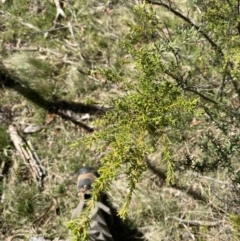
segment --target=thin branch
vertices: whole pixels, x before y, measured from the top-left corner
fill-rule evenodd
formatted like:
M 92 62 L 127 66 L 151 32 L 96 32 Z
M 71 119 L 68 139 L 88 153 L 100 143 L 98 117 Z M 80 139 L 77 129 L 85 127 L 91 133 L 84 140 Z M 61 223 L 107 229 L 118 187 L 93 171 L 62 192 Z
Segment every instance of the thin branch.
M 221 85 L 219 89 L 217 97 L 221 100 L 219 101 L 222 101 L 223 93 L 224 89 L 226 85 L 227 80 L 226 79 L 227 74 L 227 70 L 229 63 L 227 63 L 224 69 L 222 81 Z
M 192 89 L 194 88 L 187 87 L 183 89 L 190 92 L 191 92 L 197 95 L 203 99 L 216 105 L 220 104 L 219 103 L 213 99 L 205 95 L 204 95 L 196 90 Z
M 213 48 L 223 56 L 224 55 L 222 51 L 219 47 L 206 33 L 202 31 L 200 27 L 197 25 L 190 19 L 178 11 L 173 8 L 170 4 L 165 3 L 161 1 L 158 2 L 150 0 L 146 0 L 146 2 L 151 4 L 161 6 L 175 14 L 177 16 L 185 21 L 195 28 L 198 32 L 202 34 L 204 38 L 208 41 Z
M 162 0 L 157 1 L 151 0 L 146 0 L 146 2 L 151 4 L 160 6 L 166 9 L 171 12 L 175 15 L 182 19 L 196 29 L 210 44 L 216 51 L 218 53 L 219 53 L 223 58 L 224 54 L 222 50 L 206 33 L 202 31 L 200 27 L 194 23 L 191 19 L 175 9 L 173 7 L 171 4 L 163 2 Z M 238 85 L 237 81 L 234 80 L 229 70 L 228 69 L 224 75 L 228 75 L 231 81 L 238 96 L 239 102 L 240 100 L 240 89 Z M 202 98 L 215 104 L 219 104 L 214 100 L 191 88 L 187 88 L 186 90 L 187 90 L 194 93 L 198 95 Z M 223 89 L 225 85 L 225 81 L 226 76 L 222 77 L 224 78 L 221 85 L 219 93 L 218 98 L 221 96 Z M 229 62 L 228 61 L 227 66 L 230 66 L 233 70 L 233 63 Z M 238 0 L 238 9 L 239 7 L 240 1 Z
M 195 236 L 193 235 L 187 226 L 188 225 L 186 225 L 183 223 L 181 223 L 187 231 L 191 237 L 193 239 L 191 240 L 196 240 Z
M 237 93 L 239 102 L 240 102 L 240 90 L 238 82 L 238 80 L 235 80 L 232 76 L 230 72 L 231 71 L 227 69 L 227 73 L 230 78 L 231 81 L 236 92 Z M 228 61 L 227 63 L 227 67 L 226 68 L 229 66 L 232 68 L 230 69 L 234 69 L 234 64 L 232 62 Z
M 197 95 L 203 99 L 216 105 L 220 104 L 219 103 L 213 99 L 205 95 L 204 95 L 193 88 L 185 86 L 184 83 L 184 81 L 180 78 L 182 77 L 176 76 L 172 73 L 168 71 L 165 71 L 165 75 L 166 74 L 175 80 L 180 87 L 184 90 L 190 92 L 191 92 Z

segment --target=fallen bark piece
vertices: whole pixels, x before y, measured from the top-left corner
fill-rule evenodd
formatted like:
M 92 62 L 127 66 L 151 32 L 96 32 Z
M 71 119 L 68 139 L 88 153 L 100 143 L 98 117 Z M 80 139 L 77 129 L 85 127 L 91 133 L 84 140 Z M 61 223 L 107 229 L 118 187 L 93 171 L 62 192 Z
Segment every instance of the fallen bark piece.
M 45 174 L 45 172 L 40 160 L 36 152 L 30 142 L 23 139 L 18 133 L 16 128 L 12 125 L 9 126 L 9 131 L 10 137 L 14 145 L 22 159 L 24 163 L 29 169 L 34 179 L 38 184 L 41 187 L 43 187 L 43 181 Z

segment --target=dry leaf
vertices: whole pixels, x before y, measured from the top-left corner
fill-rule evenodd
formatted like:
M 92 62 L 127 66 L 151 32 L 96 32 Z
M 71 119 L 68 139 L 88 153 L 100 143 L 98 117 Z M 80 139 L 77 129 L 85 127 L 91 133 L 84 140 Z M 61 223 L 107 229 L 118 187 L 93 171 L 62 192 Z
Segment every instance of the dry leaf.
M 52 114 L 48 114 L 46 117 L 45 121 L 45 125 L 48 125 L 52 123 L 55 119 L 56 118 L 56 114 L 54 113 L 50 113 Z

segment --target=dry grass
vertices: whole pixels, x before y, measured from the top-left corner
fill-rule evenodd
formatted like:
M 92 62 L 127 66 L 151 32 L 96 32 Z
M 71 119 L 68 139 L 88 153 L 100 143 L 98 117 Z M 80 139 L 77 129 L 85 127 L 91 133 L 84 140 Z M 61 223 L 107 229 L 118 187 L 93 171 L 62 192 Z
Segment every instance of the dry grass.
M 32 1 L 20 0 L 18 1 L 8 1 L 0 5 L 1 53 L 1 61 L 15 78 L 13 84 L 10 78 L 0 79 L 0 123 L 4 128 L 0 128 L 0 192 L 1 196 L 0 217 L 0 239 L 4 240 L 13 235 L 20 235 L 14 240 L 28 240 L 32 236 L 43 236 L 51 240 L 55 238 L 66 239 L 68 234 L 64 223 L 69 220 L 71 211 L 78 203 L 75 188 L 76 171 L 83 165 L 91 165 L 98 168 L 100 156 L 82 146 L 72 149 L 71 145 L 90 133 L 72 120 L 86 113 L 93 119 L 97 116 L 89 110 L 82 109 L 78 106 L 71 110 L 60 105 L 62 111 L 55 113 L 53 110 L 59 101 L 72 101 L 76 103 L 93 103 L 97 105 L 107 105 L 110 98 L 121 92 L 118 86 L 109 83 L 95 70 L 99 68 L 110 67 L 122 72 L 129 77 L 133 68 L 120 69 L 121 59 L 126 54 L 122 46 L 122 37 L 128 32 L 127 21 L 139 21 L 132 12 L 133 0 L 126 3 L 113 0 L 113 4 L 108 6 L 105 1 L 65 1 L 62 7 L 67 18 L 60 17 L 55 24 L 56 8 L 53 1 Z M 136 227 L 148 241 L 171 240 L 236 240 L 231 220 L 235 218 L 227 215 L 228 208 L 234 201 L 233 188 L 229 182 L 226 173 L 220 172 L 207 177 L 194 174 L 190 172 L 183 176 L 181 170 L 177 172 L 175 186 L 166 186 L 163 171 L 164 167 L 158 154 L 151 158 L 148 170 L 141 179 L 129 209 L 129 220 L 113 229 L 116 240 L 137 240 Z M 32 143 L 38 154 L 46 171 L 43 190 L 39 190 L 29 171 L 29 167 L 24 164 L 11 142 L 6 131 L 10 123 L 16 125 L 21 135 Z M 112 204 L 115 208 L 119 207 L 127 188 L 124 175 L 119 172 L 119 177 L 113 184 L 109 196 Z M 28 135 L 22 132 L 27 124 L 36 124 L 42 127 L 41 131 Z M 204 223 L 200 225 L 187 224 L 180 220 L 198 221 Z M 91 118 L 83 121 L 83 125 L 91 126 Z M 186 150 L 182 147 L 178 147 L 180 157 Z M 197 138 L 204 127 L 200 127 L 194 138 Z M 1 114 L 9 111 L 10 115 L 5 115 L 1 120 Z M 218 222 L 211 227 L 204 224 Z M 63 112 L 67 115 L 58 115 Z M 125 228 L 124 233 L 121 228 Z
M 67 239 L 68 235 L 65 222 L 69 220 L 71 213 L 78 203 L 75 187 L 77 169 L 84 165 L 98 166 L 99 157 L 82 146 L 72 149 L 70 146 L 89 132 L 75 121 L 87 114 L 87 118 L 81 122 L 87 126 L 91 125 L 91 120 L 96 117 L 92 111 L 82 105 L 92 103 L 98 105 L 106 105 L 110 96 L 115 95 L 118 91 L 117 87 L 106 82 L 105 78 L 96 72 L 97 68 L 110 67 L 119 68 L 119 62 L 124 53 L 122 46 L 122 38 L 127 32 L 126 22 L 132 11 L 131 3 L 123 5 L 115 3 L 109 6 L 103 1 L 88 1 L 84 2 L 68 1 L 62 7 L 68 19 L 59 18 L 55 24 L 56 10 L 53 2 L 44 1 L 31 3 L 23 0 L 15 3 L 8 1 L 0 6 L 1 19 L 0 25 L 4 29 L 1 44 L 3 75 L 0 81 L 1 87 L 0 109 L 4 116 L 0 121 L 4 127 L 1 131 L 1 140 L 6 137 L 6 141 L 1 142 L 1 175 L 1 197 L 0 240 L 15 236 L 15 240 L 27 240 L 32 236 L 43 236 L 50 239 L 59 238 Z M 6 131 L 9 124 L 14 124 L 24 138 L 32 143 L 46 171 L 43 190 L 40 190 L 29 172 L 29 166 L 25 165 L 9 139 L 9 135 Z M 36 124 L 42 127 L 41 131 L 29 135 L 22 132 L 28 124 Z M 66 105 L 68 101 L 82 104 L 74 106 L 70 104 Z M 5 75 L 5 68 L 9 71 L 9 76 Z M 57 105 L 58 113 L 54 113 Z M 9 112 L 9 116 L 4 115 Z

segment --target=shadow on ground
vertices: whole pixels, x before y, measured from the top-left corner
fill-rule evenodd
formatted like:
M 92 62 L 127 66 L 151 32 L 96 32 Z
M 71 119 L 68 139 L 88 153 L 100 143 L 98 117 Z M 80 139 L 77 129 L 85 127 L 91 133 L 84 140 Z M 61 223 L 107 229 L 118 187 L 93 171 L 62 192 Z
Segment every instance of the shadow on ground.
M 66 111 L 71 111 L 75 113 L 79 113 L 83 114 L 86 113 L 94 115 L 104 115 L 109 108 L 100 107 L 95 105 L 80 103 L 69 101 L 62 100 L 54 96 L 52 102 L 46 99 L 38 92 L 27 85 L 23 85 L 21 80 L 19 79 L 2 66 L 0 69 L 0 88 L 7 88 L 11 89 L 15 91 L 41 108 L 45 110 L 58 115 L 64 119 L 70 121 L 79 126 L 88 132 L 92 132 L 95 130 L 82 122 L 67 114 L 66 115 Z
M 54 99 L 51 101 L 48 100 L 38 92 L 27 85 L 23 85 L 21 80 L 18 79 L 14 74 L 10 73 L 2 66 L 0 69 L 0 88 L 7 88 L 17 92 L 18 93 L 41 108 L 49 112 L 54 113 L 62 117 L 62 118 L 70 121 L 86 130 L 88 132 L 94 131 L 92 128 L 66 114 L 65 114 L 64 110 L 68 110 L 72 111 L 76 113 L 87 113 L 95 115 L 101 115 L 105 114 L 108 108 L 99 107 L 94 105 L 89 105 L 82 103 L 77 103 L 58 99 Z M 110 208 L 112 212 L 113 216 L 113 225 L 111 231 L 114 241 L 144 241 L 143 233 L 140 232 L 136 226 L 133 221 L 127 218 L 124 220 L 119 217 L 116 210 L 111 203 L 105 201 Z M 46 241 L 49 240 L 42 237 L 33 237 L 29 239 L 32 241 Z M 18 236 L 13 236 L 9 238 L 15 239 Z M 7 113 L 5 110 L 2 115 L 6 115 Z
M 203 195 L 197 191 L 195 190 L 191 187 L 180 185 L 179 185 L 177 180 L 176 179 L 175 184 L 171 185 L 171 187 L 184 192 L 191 197 L 196 200 L 201 201 L 205 203 L 208 203 L 208 198 Z M 156 175 L 157 175 L 164 183 L 166 179 L 166 175 L 164 171 L 164 170 L 159 169 L 154 166 L 151 162 L 150 160 L 146 160 L 146 163 L 149 170 Z
M 110 208 L 113 216 L 113 226 L 111 229 L 111 233 L 113 237 L 114 241 L 146 241 L 146 239 L 144 237 L 143 233 L 140 232 L 136 226 L 133 221 L 127 218 L 124 220 L 120 218 L 117 214 L 117 211 L 108 201 L 107 204 Z

